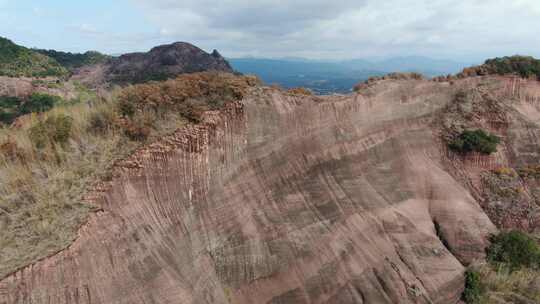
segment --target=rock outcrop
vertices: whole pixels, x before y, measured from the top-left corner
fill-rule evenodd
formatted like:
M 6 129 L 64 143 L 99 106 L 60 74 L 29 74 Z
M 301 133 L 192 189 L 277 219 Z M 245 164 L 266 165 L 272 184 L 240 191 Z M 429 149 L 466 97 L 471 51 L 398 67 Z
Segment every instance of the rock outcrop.
M 202 124 L 187 126 L 141 150 L 117 166 L 113 179 L 99 192 L 91 193 L 87 199 L 101 207 L 81 230 L 78 239 L 66 250 L 14 273 L 0 282 L 0 303 L 88 304 L 153 303 L 442 303 L 458 303 L 464 284 L 464 266 L 483 256 L 487 238 L 496 228 L 481 208 L 466 173 L 466 160 L 451 157 L 440 136 L 439 119 L 460 89 L 479 84 L 465 80 L 454 85 L 423 80 L 379 80 L 353 95 L 325 97 L 293 95 L 269 88 L 256 88 L 241 102 L 229 104 L 225 110 L 205 113 Z M 505 164 L 508 159 L 504 151 L 482 162 L 494 166 Z
M 190 73 L 206 71 L 212 71 L 233 72 L 228 62 L 215 50 L 210 54 L 193 45 L 183 42 L 178 42 L 171 44 L 158 46 L 146 53 L 132 53 L 123 55 L 117 58 L 113 58 L 106 64 L 105 75 L 105 79 L 110 82 L 130 83 L 137 82 L 142 82 L 150 80 L 163 80 L 169 77 L 173 77 L 185 73 Z

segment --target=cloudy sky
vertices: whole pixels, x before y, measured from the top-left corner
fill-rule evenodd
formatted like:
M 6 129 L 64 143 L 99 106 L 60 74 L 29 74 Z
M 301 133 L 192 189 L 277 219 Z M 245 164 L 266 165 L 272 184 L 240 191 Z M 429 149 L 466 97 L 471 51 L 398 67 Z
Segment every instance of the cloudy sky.
M 302 57 L 322 59 L 344 59 L 417 55 L 464 60 L 478 60 L 488 57 L 517 54 L 529 54 L 540 58 L 540 40 L 537 35 L 540 28 L 540 0 L 305 0 L 101 0 L 83 1 L 61 0 L 0 0 L 0 34 L 26 46 L 74 51 L 96 50 L 113 54 L 134 51 L 144 51 L 156 45 L 176 41 L 190 42 L 208 51 L 218 49 L 226 57 L 254 56 L 259 57 Z

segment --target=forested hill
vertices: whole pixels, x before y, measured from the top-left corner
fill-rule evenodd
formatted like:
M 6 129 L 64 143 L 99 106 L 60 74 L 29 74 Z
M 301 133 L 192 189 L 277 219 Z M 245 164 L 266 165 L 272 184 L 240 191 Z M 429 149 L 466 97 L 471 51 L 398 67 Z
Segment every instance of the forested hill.
M 6 38 L 0 37 L 0 76 L 19 77 L 36 77 L 59 76 L 63 76 L 67 74 L 67 70 L 60 64 L 56 60 L 27 48 L 18 45 Z

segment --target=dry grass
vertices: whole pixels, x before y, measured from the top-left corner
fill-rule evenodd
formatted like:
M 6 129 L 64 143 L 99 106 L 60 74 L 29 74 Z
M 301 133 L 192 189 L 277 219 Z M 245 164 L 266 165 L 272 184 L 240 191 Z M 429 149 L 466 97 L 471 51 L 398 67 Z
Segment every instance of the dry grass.
M 523 269 L 511 272 L 508 268 L 502 266 L 495 268 L 489 265 L 478 266 L 476 270 L 480 273 L 481 279 L 487 291 L 481 299 L 479 303 L 483 304 L 496 303 L 497 298 L 506 301 L 520 303 L 528 303 L 524 301 L 519 302 L 519 299 L 528 299 L 532 303 L 540 303 L 540 271 L 531 269 Z
M 537 166 L 531 166 L 520 168 L 518 171 L 520 176 L 524 178 L 536 179 L 540 178 L 540 165 L 535 165 Z
M 83 204 L 82 197 L 94 183 L 110 176 L 110 169 L 115 161 L 125 157 L 145 143 L 175 130 L 192 119 L 183 111 L 172 111 L 169 103 L 161 103 L 165 100 L 172 100 L 174 108 L 182 109 L 183 103 L 196 101 L 203 109 L 216 108 L 227 102 L 241 98 L 247 86 L 252 85 L 250 78 L 208 73 L 183 76 L 166 82 L 131 87 L 115 94 L 108 100 L 91 100 L 87 102 L 57 107 L 46 113 L 29 117 L 17 128 L 0 130 L 0 221 L 0 279 L 22 267 L 65 248 L 74 241 L 78 229 L 86 220 L 89 213 L 97 207 Z M 58 117 L 69 117 L 71 122 L 69 137 L 65 143 L 36 146 L 30 136 L 32 128 L 44 121 L 52 121 Z M 132 123 L 143 118 L 144 136 L 133 136 Z M 157 98 L 140 93 L 160 91 Z M 123 113 L 124 107 L 133 107 L 132 113 Z
M 35 117 L 21 129 L 0 129 L 0 141 L 17 153 L 0 155 L 0 207 L 3 211 L 0 215 L 0 278 L 16 269 L 68 246 L 74 240 L 77 231 L 93 207 L 83 204 L 81 199 L 83 194 L 91 184 L 103 175 L 116 158 L 124 156 L 137 146 L 137 143 L 129 142 L 114 129 L 102 135 L 94 135 L 87 131 L 88 116 L 96 110 L 92 106 L 81 105 L 59 107 L 41 117 Z M 39 149 L 31 142 L 29 128 L 48 117 L 56 117 L 61 114 L 72 118 L 72 131 L 68 142 L 64 145 L 49 146 Z

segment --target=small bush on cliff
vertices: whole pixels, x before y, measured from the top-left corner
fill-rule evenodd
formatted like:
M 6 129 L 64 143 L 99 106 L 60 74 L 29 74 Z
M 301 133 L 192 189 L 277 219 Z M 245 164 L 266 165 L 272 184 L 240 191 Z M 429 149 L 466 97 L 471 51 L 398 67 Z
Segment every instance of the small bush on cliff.
M 497 151 L 497 146 L 500 141 L 499 137 L 489 134 L 482 130 L 478 129 L 473 131 L 469 130 L 465 130 L 457 137 L 449 143 L 449 148 L 457 152 L 462 153 L 477 152 L 485 154 L 490 154 Z
M 6 124 L 10 124 L 20 115 L 19 108 L 22 103 L 22 100 L 16 97 L 6 96 L 0 96 L 0 123 Z
M 121 116 L 128 117 L 132 117 L 136 112 L 136 103 L 132 101 L 132 95 L 130 95 L 134 93 L 126 93 L 124 90 L 123 92 L 117 103 L 117 109 L 116 109 Z M 126 89 L 127 90 L 135 90 L 131 87 Z
M 37 149 L 43 149 L 50 145 L 57 145 L 55 144 L 65 145 L 70 137 L 72 130 L 73 119 L 69 116 L 60 114 L 58 115 L 49 117 L 45 120 L 38 123 L 30 128 L 29 133 L 30 139 Z
M 94 134 L 103 135 L 112 130 L 113 130 L 118 119 L 117 114 L 112 106 L 108 104 L 101 104 L 96 107 L 95 111 L 91 112 L 89 116 L 88 121 L 87 131 Z
M 154 126 L 155 121 L 155 117 L 150 113 L 147 112 L 137 113 L 133 118 L 124 120 L 121 124 L 124 130 L 124 133 L 130 140 L 142 142 L 147 140 L 151 133 Z
M 516 270 L 522 268 L 527 268 L 538 269 L 540 266 L 540 247 L 535 239 L 524 233 L 519 231 L 512 231 L 508 232 L 503 232 L 498 235 L 492 237 L 491 241 L 492 243 L 487 252 L 488 260 L 493 264 L 505 264 L 512 270 Z
M 479 272 L 472 270 L 468 270 L 465 274 L 465 287 L 464 291 L 462 295 L 462 299 L 468 304 L 475 304 L 480 302 L 486 291 L 486 289 L 482 281 L 481 275 Z
M 13 162 L 17 162 L 18 161 L 24 162 L 26 159 L 26 154 L 24 150 L 20 148 L 16 141 L 15 141 L 11 138 L 7 138 L 4 142 L 0 143 L 0 154 L 2 154 L 6 160 Z
M 313 92 L 306 88 L 300 87 L 296 87 L 298 88 L 292 88 L 288 90 L 287 89 L 287 93 L 294 95 L 298 95 L 311 96 L 313 95 Z
M 45 112 L 53 108 L 55 104 L 59 103 L 63 100 L 59 97 L 46 94 L 38 93 L 33 93 L 22 105 L 19 111 L 21 115 L 22 114 L 35 113 Z
M 40 113 L 48 111 L 63 100 L 59 97 L 40 93 L 34 93 L 26 98 L 13 97 L 9 96 L 0 96 L 0 123 L 11 124 L 17 117 L 31 113 Z

